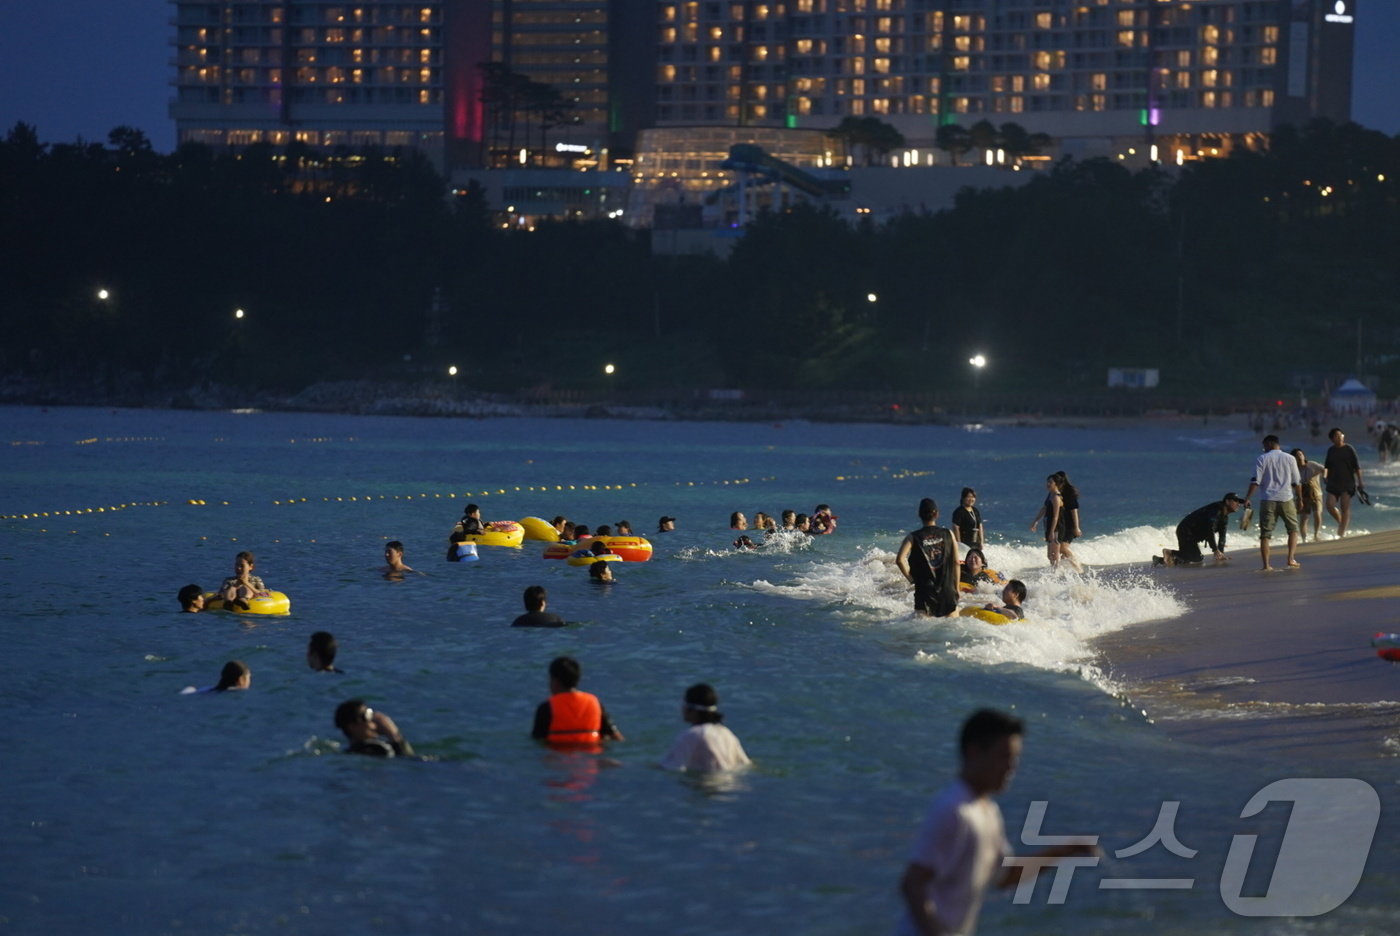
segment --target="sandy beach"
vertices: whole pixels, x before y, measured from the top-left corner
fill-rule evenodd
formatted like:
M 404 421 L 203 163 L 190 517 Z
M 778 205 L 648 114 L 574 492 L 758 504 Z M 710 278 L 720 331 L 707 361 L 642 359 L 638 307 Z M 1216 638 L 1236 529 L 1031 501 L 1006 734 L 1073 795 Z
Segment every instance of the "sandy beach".
M 1376 632 L 1400 632 L 1399 530 L 1299 546 L 1300 570 L 1261 572 L 1257 548 L 1233 551 L 1227 564 L 1153 570 L 1185 598 L 1190 609 L 1183 617 L 1142 623 L 1101 638 L 1097 644 L 1105 670 L 1170 737 L 1209 747 L 1246 748 L 1267 756 L 1310 761 L 1400 756 L 1400 666 L 1380 659 L 1369 642 Z M 1281 567 L 1285 554 L 1284 537 L 1275 533 L 1273 563 Z

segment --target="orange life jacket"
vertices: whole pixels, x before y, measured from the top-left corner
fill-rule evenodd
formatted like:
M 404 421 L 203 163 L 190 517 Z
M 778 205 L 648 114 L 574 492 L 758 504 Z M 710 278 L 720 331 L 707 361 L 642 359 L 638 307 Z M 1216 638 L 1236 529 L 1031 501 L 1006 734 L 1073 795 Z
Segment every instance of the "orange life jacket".
M 574 744 L 593 745 L 601 739 L 602 707 L 596 696 L 582 691 L 574 690 L 553 694 L 549 700 L 551 717 L 547 740 L 553 744 Z

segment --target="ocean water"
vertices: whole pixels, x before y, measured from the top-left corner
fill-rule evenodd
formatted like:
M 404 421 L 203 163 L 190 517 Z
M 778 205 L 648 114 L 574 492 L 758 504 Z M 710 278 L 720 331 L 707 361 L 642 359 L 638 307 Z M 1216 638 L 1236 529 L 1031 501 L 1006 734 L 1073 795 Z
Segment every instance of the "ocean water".
M 1174 742 L 1098 665 L 1092 639 L 1130 623 L 1182 614 L 1187 605 L 1141 567 L 1187 511 L 1247 484 L 1258 443 L 1241 423 L 1101 430 L 526 420 L 432 420 L 291 414 L 8 408 L 0 411 L 0 626 L 7 654 L 0 696 L 7 714 L 0 823 L 0 928 L 19 933 L 273 933 L 886 934 L 899 915 L 896 885 L 926 801 L 956 772 L 955 733 L 969 711 L 988 704 L 1015 711 L 1029 723 L 1021 769 L 1001 800 L 1014 845 L 1033 801 L 1047 801 L 1044 834 L 1098 835 L 1108 857 L 1075 875 L 1062 903 L 1051 901 L 1048 872 L 1028 903 L 993 896 L 983 914 L 984 933 L 1389 933 L 1400 931 L 1395 759 L 1298 764 Z M 1221 898 L 1221 873 L 1234 835 L 1260 836 L 1248 893 L 1263 894 L 1290 815 L 1282 805 L 1242 819 L 1243 806 L 1268 783 L 1295 777 L 1360 777 L 1378 791 L 1383 815 L 1359 887 L 1339 908 L 1318 917 L 1238 917 Z M 916 618 L 891 558 L 923 495 L 951 511 L 963 484 L 978 487 L 993 566 L 1027 581 L 1029 623 L 1004 627 Z M 653 562 L 616 565 L 617 583 L 600 588 L 580 570 L 524 550 L 484 549 L 478 564 L 443 563 L 445 534 L 470 500 L 491 520 L 562 514 L 593 526 L 626 519 L 656 547 Z M 571 653 L 627 738 L 600 756 L 547 752 L 527 738 L 550 658 Z M 756 767 L 737 776 L 702 781 L 653 767 L 682 727 L 678 702 L 688 684 L 709 681 Z M 215 588 L 242 548 L 258 554 L 258 574 L 293 600 L 287 618 L 178 614 L 173 594 L 188 581 Z M 1084 575 L 1050 572 L 1029 522 L 1055 469 L 1066 470 L 1082 491 Z M 391 714 L 427 761 L 381 761 L 340 756 L 333 708 L 354 695 Z M 840 519 L 837 534 L 737 553 L 729 512 L 807 510 L 827 501 Z M 1357 508 L 1358 531 L 1400 527 L 1400 476 L 1362 449 L 1377 508 Z M 551 608 L 575 624 L 559 631 L 511 630 L 524 586 L 546 585 Z M 1157 846 L 1132 856 L 1113 855 L 1149 836 L 1165 801 L 1180 803 L 1174 828 L 1191 859 Z M 323 628 L 338 636 L 343 675 L 312 674 L 303 662 L 307 635 Z M 239 658 L 254 672 L 250 691 L 182 697 L 181 688 L 213 684 L 224 661 Z M 385 540 L 402 539 L 419 576 L 391 583 L 377 573 Z M 1099 886 L 1126 879 L 1191 878 L 1178 891 Z M 650 536 L 660 514 L 678 517 L 676 532 Z

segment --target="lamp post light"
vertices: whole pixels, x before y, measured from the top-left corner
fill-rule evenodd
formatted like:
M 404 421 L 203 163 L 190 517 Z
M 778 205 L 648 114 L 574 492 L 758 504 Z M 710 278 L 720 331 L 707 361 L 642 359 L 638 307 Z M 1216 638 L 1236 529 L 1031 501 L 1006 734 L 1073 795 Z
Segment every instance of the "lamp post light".
M 96 293 L 96 298 L 102 301 L 105 301 L 109 299 L 111 295 L 109 291 L 105 288 L 99 288 Z
M 450 377 L 456 377 L 459 371 L 456 365 L 451 365 L 447 370 L 447 372 Z
M 610 376 L 614 374 L 616 369 L 612 363 L 607 363 L 604 368 L 604 373 Z
M 234 311 L 234 318 L 240 320 L 244 318 L 246 313 L 242 308 L 236 308 Z
M 974 387 L 974 391 L 978 391 L 980 380 L 980 375 L 987 362 L 986 357 L 979 353 L 969 359 L 969 364 L 973 367 Z

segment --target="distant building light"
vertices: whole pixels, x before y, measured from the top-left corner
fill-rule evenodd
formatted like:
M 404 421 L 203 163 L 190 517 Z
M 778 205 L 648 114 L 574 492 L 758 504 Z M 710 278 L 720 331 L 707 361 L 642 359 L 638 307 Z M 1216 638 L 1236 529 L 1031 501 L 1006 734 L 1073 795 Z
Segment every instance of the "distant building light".
M 574 153 L 587 154 L 591 152 L 590 148 L 586 145 L 557 142 L 555 148 L 558 153 Z
M 1353 23 L 1353 17 L 1347 11 L 1347 4 L 1342 0 L 1337 0 L 1334 6 L 1334 12 L 1324 16 L 1325 22 L 1349 24 Z

